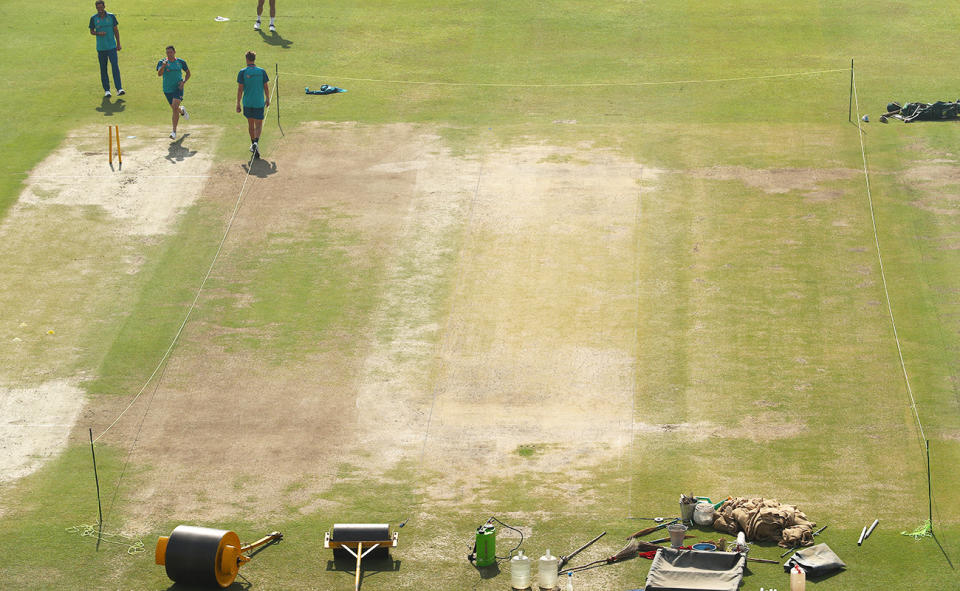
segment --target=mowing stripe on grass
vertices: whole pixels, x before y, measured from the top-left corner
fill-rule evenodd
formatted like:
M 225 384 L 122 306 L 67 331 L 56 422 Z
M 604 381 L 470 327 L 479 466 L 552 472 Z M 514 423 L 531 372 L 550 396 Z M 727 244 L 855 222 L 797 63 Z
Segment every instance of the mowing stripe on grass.
M 155 368 L 133 399 L 107 428 L 95 438 L 94 442 L 98 441 L 115 425 L 140 397 L 166 361 L 177 343 L 194 309 L 216 263 L 231 229 L 241 205 L 244 192 L 252 167 L 248 167 L 238 194 L 233 211 L 206 273 L 200 284 L 190 305 L 174 337 Z M 265 119 L 269 107 L 264 112 Z
M 438 365 L 432 373 L 431 396 L 431 401 L 424 429 L 423 440 L 417 463 L 416 471 L 420 476 L 419 480 L 424 481 L 423 473 L 427 444 L 435 408 L 440 390 L 439 377 L 443 359 L 441 354 L 446 336 L 450 334 L 450 326 L 454 317 L 453 310 L 454 303 L 452 303 L 446 319 L 444 329 L 437 342 L 436 351 L 436 357 L 438 361 Z M 475 209 L 475 205 L 483 176 L 483 162 L 481 161 L 476 183 L 470 202 L 465 224 L 466 232 L 466 240 L 470 240 L 470 230 L 472 223 Z M 462 257 L 458 257 L 459 262 L 454 284 L 459 284 L 462 279 L 461 275 L 465 266 Z M 419 518 L 422 511 L 422 506 L 426 499 L 427 495 L 420 495 L 419 500 L 415 502 L 415 512 Z
M 162 356 L 157 365 L 133 399 L 106 429 L 91 441 L 91 447 L 116 425 L 125 414 L 137 401 L 157 374 L 161 372 L 149 401 L 140 420 L 136 433 L 124 459 L 122 467 L 107 512 L 107 518 L 110 517 L 114 503 L 118 495 L 121 484 L 135 448 L 150 408 L 158 390 L 167 366 L 166 362 L 179 340 L 187 323 L 196 307 L 200 297 L 218 259 L 242 204 L 245 189 L 253 168 L 252 165 L 247 167 L 234 207 L 221 239 L 206 272 L 184 317 L 170 344 Z M 264 111 L 264 120 L 269 110 L 269 105 Z M 105 518 L 99 524 L 102 531 Z M 255 157 L 251 155 L 251 164 Z
M 642 218 L 642 196 L 643 169 L 641 165 L 638 177 L 638 186 L 636 210 L 634 228 L 636 239 L 634 246 L 634 275 L 636 304 L 636 316 L 634 322 L 634 341 L 637 351 L 634 355 L 634 361 L 635 371 L 639 372 L 639 353 L 642 295 L 642 287 L 640 269 L 641 236 L 640 229 Z M 627 446 L 628 457 L 632 457 L 634 452 L 633 447 L 635 437 L 636 417 L 637 379 L 634 379 L 631 401 L 631 409 L 630 440 Z M 633 508 L 632 493 L 633 474 L 627 480 L 628 486 L 627 507 L 626 514 L 629 519 L 633 517 L 632 506 Z M 623 454 L 622 448 L 618 460 L 617 470 L 620 471 Z
M 851 77 L 854 101 L 856 110 L 858 133 L 861 151 L 866 190 L 868 200 L 877 257 L 879 265 L 881 279 L 889 317 L 894 336 L 902 372 L 920 434 L 922 441 L 927 442 L 924 430 L 918 411 L 904 359 L 888 288 L 879 239 L 866 156 L 861 123 L 861 118 L 857 96 L 855 74 L 851 69 Z

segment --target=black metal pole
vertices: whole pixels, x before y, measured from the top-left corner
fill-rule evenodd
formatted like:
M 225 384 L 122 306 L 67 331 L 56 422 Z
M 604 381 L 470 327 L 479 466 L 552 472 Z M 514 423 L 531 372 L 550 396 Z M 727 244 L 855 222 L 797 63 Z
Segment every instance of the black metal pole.
M 103 523 L 102 508 L 98 477 L 92 433 L 92 427 L 89 431 L 91 452 L 93 460 L 93 465 L 96 485 L 98 506 L 98 535 L 96 548 L 98 551 L 102 536 L 102 529 Z
M 850 91 L 848 111 L 848 122 L 852 122 L 852 110 L 853 100 L 854 78 L 854 61 L 851 57 L 851 63 L 850 70 L 851 74 L 850 81 Z
M 928 515 L 931 526 L 931 532 L 932 530 L 932 493 L 931 476 L 930 463 L 929 444 L 929 440 L 925 440 L 926 450 L 927 473 L 928 485 Z

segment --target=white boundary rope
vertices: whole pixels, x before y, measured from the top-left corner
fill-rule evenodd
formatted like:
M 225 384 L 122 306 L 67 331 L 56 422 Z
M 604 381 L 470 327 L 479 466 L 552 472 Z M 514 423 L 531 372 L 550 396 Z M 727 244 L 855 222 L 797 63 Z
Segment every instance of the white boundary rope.
M 924 429 L 919 415 L 915 398 L 907 371 L 893 311 L 887 283 L 880 245 L 874 206 L 869 176 L 859 108 L 854 72 L 851 77 L 857 120 L 858 135 L 860 143 L 865 181 L 877 257 L 879 264 L 881 278 L 887 306 L 888 313 L 896 345 L 903 377 L 905 382 L 911 405 L 920 433 L 922 440 L 926 441 Z
M 552 83 L 539 84 L 527 83 L 491 83 L 469 82 L 419 81 L 348 77 L 333 75 L 324 75 L 284 72 L 285 75 L 350 81 L 390 84 L 447 86 L 464 87 L 499 87 L 522 88 L 559 88 L 582 87 L 633 87 L 731 82 L 820 75 L 830 73 L 845 72 L 849 69 L 830 69 L 823 70 L 767 75 L 712 79 L 700 79 L 665 81 L 635 82 L 606 82 Z
M 242 204 L 244 192 L 252 171 L 252 165 L 249 165 L 245 175 L 231 215 L 215 253 L 188 309 L 170 344 L 151 374 L 131 401 L 109 426 L 105 429 L 95 438 L 94 442 L 98 441 L 117 424 L 124 415 L 137 401 L 160 370 L 169 357 L 179 340 L 188 321 L 196 307 L 200 297 L 218 259 Z M 276 85 L 276 81 L 274 81 L 274 87 L 271 91 L 271 105 Z M 269 107 L 264 111 L 264 120 L 266 120 Z

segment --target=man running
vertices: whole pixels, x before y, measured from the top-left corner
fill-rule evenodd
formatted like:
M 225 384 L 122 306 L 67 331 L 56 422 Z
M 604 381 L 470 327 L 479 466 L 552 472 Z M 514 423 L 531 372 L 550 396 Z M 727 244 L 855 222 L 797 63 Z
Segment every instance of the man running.
M 270 13 L 269 32 L 276 32 L 275 24 L 276 6 L 276 0 L 269 0 Z M 259 31 L 261 27 L 261 17 L 265 0 L 258 0 L 257 11 L 257 19 L 253 29 Z
M 118 53 L 121 49 L 118 22 L 114 14 L 106 12 L 104 0 L 96 0 L 95 5 L 97 13 L 90 18 L 89 24 L 90 34 L 96 37 L 96 45 L 100 68 L 102 86 L 105 92 L 104 97 L 111 97 L 110 84 L 107 72 L 107 61 L 111 63 L 114 84 L 117 90 L 117 94 L 123 96 L 125 92 L 122 86 L 118 62 Z
M 254 154 L 254 158 L 260 157 L 258 144 L 263 123 L 265 108 L 270 105 L 268 83 L 269 79 L 265 70 L 255 66 L 256 52 L 248 51 L 245 55 L 247 66 L 239 72 L 237 78 L 238 86 L 236 112 L 243 114 L 248 120 L 248 127 L 251 140 L 250 151 Z
M 159 61 L 157 65 L 157 75 L 162 77 L 162 86 L 163 92 L 172 110 L 172 131 L 170 135 L 170 139 L 176 139 L 176 135 L 179 119 L 181 115 L 189 121 L 189 115 L 182 104 L 185 83 L 190 79 L 191 73 L 187 64 L 184 60 L 177 58 L 174 46 L 170 45 L 166 47 L 166 58 Z M 182 76 L 185 71 L 186 77 Z

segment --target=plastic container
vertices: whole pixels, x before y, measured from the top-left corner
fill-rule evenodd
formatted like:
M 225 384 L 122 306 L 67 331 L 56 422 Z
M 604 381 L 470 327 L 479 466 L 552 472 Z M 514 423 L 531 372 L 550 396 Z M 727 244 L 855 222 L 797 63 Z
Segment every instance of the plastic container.
M 749 553 L 750 547 L 746 542 L 745 533 L 742 531 L 737 534 L 736 541 L 732 549 L 733 552 L 741 553 L 745 555 Z
M 547 549 L 545 555 L 541 556 L 538 562 L 538 586 L 544 589 L 554 589 L 558 583 L 558 569 L 559 559 L 551 555 L 549 549 Z
M 678 523 L 670 525 L 666 528 L 670 536 L 671 546 L 675 548 L 678 548 L 684 545 L 685 532 L 688 530 L 687 526 Z
M 496 563 L 496 528 L 489 522 L 478 527 L 475 538 L 475 564 L 479 567 L 487 567 Z
M 523 550 L 519 550 L 516 556 L 511 559 L 510 563 L 511 585 L 513 589 L 522 590 L 529 589 L 531 585 L 531 566 L 529 557 L 523 554 Z
M 684 524 L 689 524 L 692 520 L 694 509 L 695 503 L 687 503 L 683 502 L 683 494 L 680 498 L 681 519 Z
M 806 579 L 804 570 L 797 565 L 794 565 L 790 572 L 790 591 L 805 591 L 806 587 L 805 583 Z
M 712 503 L 708 502 L 700 502 L 695 505 L 693 516 L 693 520 L 696 525 L 703 526 L 712 526 L 715 518 L 715 511 Z

